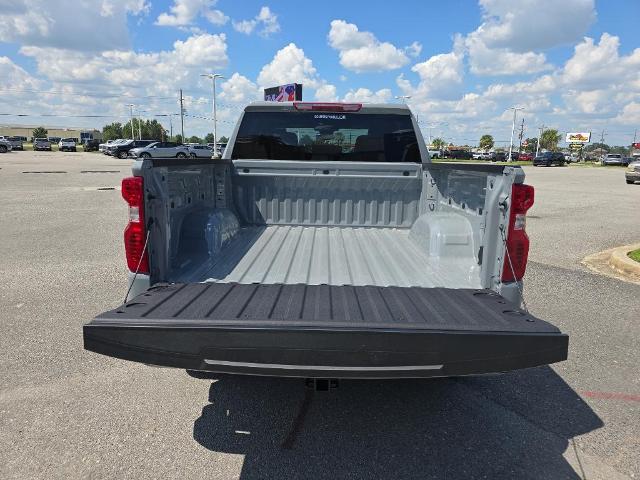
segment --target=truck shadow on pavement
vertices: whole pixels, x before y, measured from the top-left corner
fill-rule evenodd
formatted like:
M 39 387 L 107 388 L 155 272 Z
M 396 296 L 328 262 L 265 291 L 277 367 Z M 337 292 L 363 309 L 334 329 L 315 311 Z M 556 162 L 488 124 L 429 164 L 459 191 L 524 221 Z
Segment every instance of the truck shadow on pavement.
M 338 389 L 327 392 L 316 392 L 305 389 L 303 380 L 219 375 L 210 388 L 209 401 L 194 424 L 194 439 L 206 448 L 214 451 L 245 455 L 241 479 L 288 478 L 567 478 L 581 478 L 583 474 L 574 470 L 563 457 L 571 438 L 601 427 L 603 423 L 584 401 L 549 366 L 496 376 L 448 379 L 376 381 L 341 381 Z

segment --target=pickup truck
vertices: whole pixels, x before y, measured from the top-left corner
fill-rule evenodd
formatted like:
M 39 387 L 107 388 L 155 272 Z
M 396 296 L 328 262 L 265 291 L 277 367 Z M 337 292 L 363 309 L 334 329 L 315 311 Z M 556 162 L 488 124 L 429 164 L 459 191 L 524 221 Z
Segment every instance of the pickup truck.
M 289 102 L 256 102 L 244 108 L 222 158 L 143 158 L 133 162 L 133 176 L 122 180 L 122 195 L 129 207 L 129 222 L 123 234 L 130 286 L 124 304 L 97 316 L 83 327 L 85 349 L 105 355 L 153 365 L 209 372 L 311 378 L 417 378 L 501 372 L 557 362 L 567 359 L 568 336 L 519 307 L 530 242 L 525 231 L 526 213 L 535 200 L 521 168 L 490 164 L 432 163 L 414 117 L 405 105 Z

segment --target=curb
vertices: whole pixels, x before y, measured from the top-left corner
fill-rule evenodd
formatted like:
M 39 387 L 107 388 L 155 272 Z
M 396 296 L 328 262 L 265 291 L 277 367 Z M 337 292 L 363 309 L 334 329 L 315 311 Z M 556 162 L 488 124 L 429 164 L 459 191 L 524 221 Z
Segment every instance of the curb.
M 640 277 L 640 263 L 633 260 L 627 256 L 627 253 L 640 248 L 640 243 L 637 244 L 629 245 L 613 249 L 608 262 L 611 267 L 623 274 Z
M 640 285 L 640 263 L 636 262 L 628 257 L 627 253 L 640 247 L 640 243 L 638 243 L 605 250 L 589 255 L 580 262 L 595 273 L 628 282 Z

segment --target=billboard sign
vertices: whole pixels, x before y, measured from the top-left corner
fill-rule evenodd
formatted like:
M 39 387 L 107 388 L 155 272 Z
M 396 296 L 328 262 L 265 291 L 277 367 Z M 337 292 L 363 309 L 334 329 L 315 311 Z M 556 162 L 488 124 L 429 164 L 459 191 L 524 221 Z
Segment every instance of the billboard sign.
M 591 132 L 576 132 L 574 133 L 566 133 L 566 143 L 590 143 Z
M 294 84 L 279 85 L 281 86 L 266 88 L 264 90 L 264 101 L 270 101 L 282 102 L 287 101 L 302 101 L 302 84 L 292 83 Z
M 632 143 L 632 148 L 635 149 L 640 149 L 640 143 Z

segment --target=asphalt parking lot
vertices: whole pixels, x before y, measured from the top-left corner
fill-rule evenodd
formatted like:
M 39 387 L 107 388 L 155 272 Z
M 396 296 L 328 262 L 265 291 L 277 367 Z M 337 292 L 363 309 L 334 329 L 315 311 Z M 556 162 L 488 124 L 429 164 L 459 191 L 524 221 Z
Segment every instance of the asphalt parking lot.
M 570 359 L 560 364 L 496 376 L 418 381 L 342 382 L 338 390 L 307 395 L 301 381 L 263 378 L 223 377 L 216 381 L 192 378 L 182 371 L 146 367 L 83 351 L 81 325 L 99 313 L 121 303 L 125 293 L 125 267 L 122 244 L 126 207 L 115 187 L 129 172 L 129 161 L 88 153 L 14 152 L 0 156 L 0 330 L 0 478 L 414 478 L 482 478 L 599 479 L 640 478 L 640 286 L 589 272 L 579 261 L 588 254 L 640 240 L 640 185 L 625 185 L 623 168 L 525 168 L 529 183 L 536 187 L 536 203 L 527 222 L 532 245 L 526 281 L 526 300 L 532 313 L 555 324 L 570 335 Z M 303 404 L 307 415 L 299 415 Z

